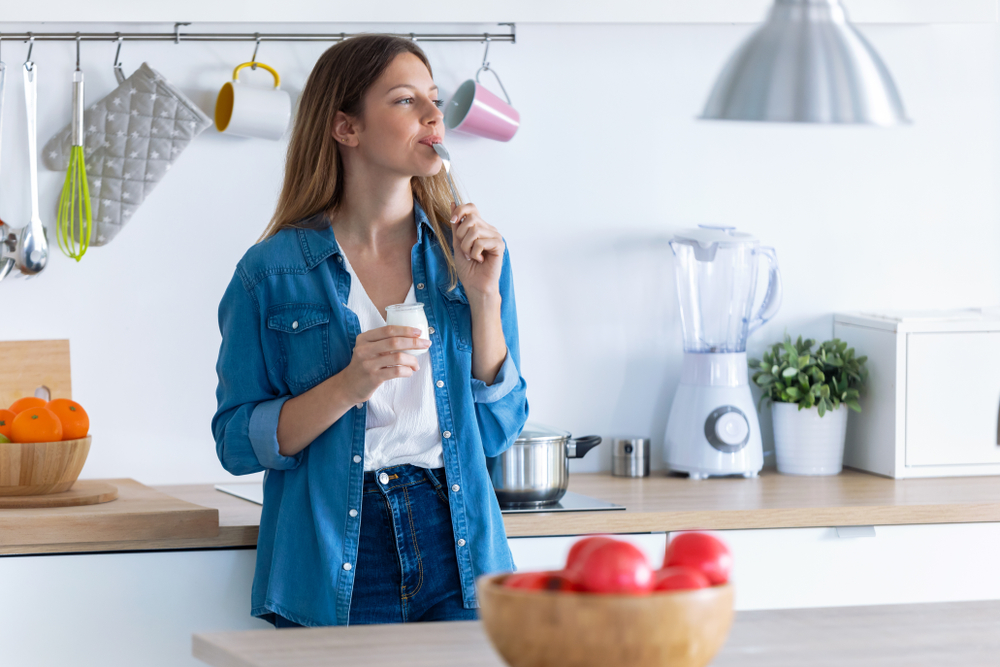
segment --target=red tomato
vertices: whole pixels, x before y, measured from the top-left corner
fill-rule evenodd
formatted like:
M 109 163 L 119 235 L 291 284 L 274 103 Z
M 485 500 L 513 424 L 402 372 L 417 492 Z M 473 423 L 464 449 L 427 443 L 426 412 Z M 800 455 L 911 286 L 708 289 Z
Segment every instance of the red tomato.
M 581 557 L 581 562 L 575 574 L 576 582 L 584 591 L 596 593 L 609 593 L 638 595 L 648 593 L 652 588 L 654 581 L 653 572 L 643 552 L 630 543 L 613 540 L 609 540 L 586 551 Z
M 598 545 L 614 541 L 612 538 L 604 536 L 594 536 L 581 539 L 574 543 L 568 554 L 566 562 L 565 571 L 575 573 L 578 569 L 586 552 Z
M 503 585 L 509 588 L 532 590 L 543 590 L 548 576 L 548 572 L 518 572 L 510 575 L 504 580 Z
M 573 592 L 581 590 L 575 581 L 575 578 L 565 571 L 548 572 L 544 584 L 544 589 L 551 591 Z
M 504 587 L 526 590 L 565 591 L 575 591 L 579 590 L 573 580 L 563 571 L 543 571 L 541 572 L 521 572 L 510 575 L 504 581 Z
M 700 571 L 686 566 L 677 566 L 662 569 L 655 572 L 654 590 L 660 591 L 700 589 L 710 586 L 709 579 Z
M 671 541 L 665 552 L 664 567 L 684 566 L 691 567 L 700 571 L 706 576 L 711 585 L 723 584 L 727 582 L 732 568 L 733 560 L 728 548 L 721 541 L 706 533 L 691 532 L 679 535 Z

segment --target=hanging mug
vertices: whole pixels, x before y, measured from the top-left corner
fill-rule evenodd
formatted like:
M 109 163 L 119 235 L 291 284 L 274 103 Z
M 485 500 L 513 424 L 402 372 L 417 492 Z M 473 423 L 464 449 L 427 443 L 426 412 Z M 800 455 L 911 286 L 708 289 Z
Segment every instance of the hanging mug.
M 518 130 L 520 121 L 519 113 L 511 106 L 510 99 L 497 73 L 489 67 L 486 57 L 489 47 L 488 39 L 482 65 L 476 73 L 475 78 L 463 82 L 455 92 L 446 109 L 444 121 L 447 129 L 504 142 L 509 141 Z M 479 81 L 479 75 L 485 71 L 489 71 L 494 75 L 506 100 L 501 99 L 483 86 Z
M 232 135 L 277 140 L 281 138 L 287 129 L 291 115 L 291 100 L 288 92 L 280 89 L 280 75 L 271 67 L 261 62 L 247 62 L 237 66 L 233 73 L 233 80 L 223 85 L 217 99 L 215 111 L 215 123 L 218 131 Z M 274 85 L 272 89 L 250 86 L 238 80 L 240 70 L 250 66 L 260 67 L 271 73 L 274 78 Z

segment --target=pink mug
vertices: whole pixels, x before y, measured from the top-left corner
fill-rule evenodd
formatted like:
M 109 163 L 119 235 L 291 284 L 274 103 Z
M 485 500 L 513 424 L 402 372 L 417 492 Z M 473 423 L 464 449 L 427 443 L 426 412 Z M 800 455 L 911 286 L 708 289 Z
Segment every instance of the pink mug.
M 504 142 L 509 141 L 518 130 L 520 121 L 519 113 L 510 105 L 510 100 L 499 78 L 494 71 L 486 64 L 477 71 L 475 80 L 471 79 L 464 82 L 457 89 L 447 107 L 444 120 L 447 129 Z M 479 83 L 479 74 L 483 71 L 489 71 L 494 74 L 504 94 L 506 101 L 495 95 Z

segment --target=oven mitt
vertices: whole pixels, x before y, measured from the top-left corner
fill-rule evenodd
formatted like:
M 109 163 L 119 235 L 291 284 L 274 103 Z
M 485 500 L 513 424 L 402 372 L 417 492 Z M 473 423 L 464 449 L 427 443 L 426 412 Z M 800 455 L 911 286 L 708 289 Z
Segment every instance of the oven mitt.
M 211 124 L 210 118 L 160 74 L 144 63 L 108 96 L 87 108 L 84 115 L 84 152 L 93 216 L 92 246 L 105 245 L 116 236 L 190 142 Z M 42 151 L 42 162 L 49 170 L 66 172 L 72 143 L 71 126 L 67 126 L 47 142 Z

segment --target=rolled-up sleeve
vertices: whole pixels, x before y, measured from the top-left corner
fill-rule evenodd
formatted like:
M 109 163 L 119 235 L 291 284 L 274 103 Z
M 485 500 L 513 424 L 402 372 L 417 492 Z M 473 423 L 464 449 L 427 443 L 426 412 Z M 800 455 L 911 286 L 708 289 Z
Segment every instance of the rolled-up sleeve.
M 249 474 L 267 469 L 292 469 L 300 464 L 302 452 L 288 458 L 278 452 L 277 427 L 281 409 L 288 396 L 278 396 L 268 377 L 260 334 L 260 313 L 256 302 L 246 289 L 239 266 L 219 306 L 219 322 L 222 339 L 216 370 L 218 375 L 217 410 L 212 422 L 217 454 L 224 469 L 235 475 Z
M 526 394 L 526 383 L 520 372 L 519 340 L 512 272 L 509 253 L 505 250 L 499 285 L 502 300 L 501 311 L 502 326 L 507 347 L 507 355 L 493 383 L 488 385 L 472 377 L 472 390 L 480 432 L 486 457 L 495 457 L 510 447 L 521 431 L 527 419 L 529 410 Z

